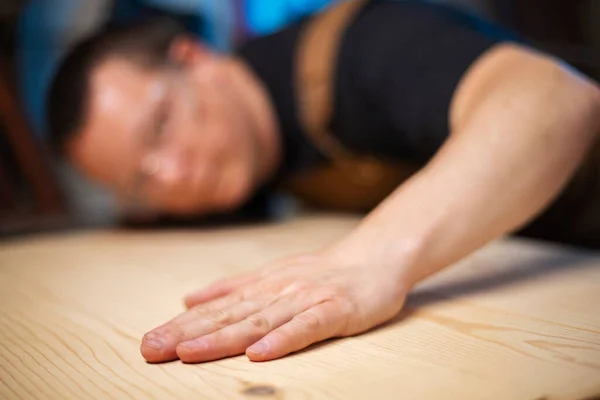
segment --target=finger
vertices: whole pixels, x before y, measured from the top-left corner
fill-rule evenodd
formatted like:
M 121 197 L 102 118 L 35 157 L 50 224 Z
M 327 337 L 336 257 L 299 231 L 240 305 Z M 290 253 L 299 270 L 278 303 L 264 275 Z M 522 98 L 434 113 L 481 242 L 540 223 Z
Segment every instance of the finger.
M 174 318 L 148 332 L 147 336 L 155 336 L 164 335 L 170 333 L 174 335 L 177 331 L 198 319 L 201 316 L 217 314 L 221 314 L 226 310 L 249 300 L 260 301 L 266 305 L 268 304 L 268 297 L 260 295 L 264 290 L 262 292 L 257 289 L 247 293 L 239 291 L 230 294 L 202 304 L 195 306 L 180 314 Z
M 261 268 L 256 271 L 231 278 L 227 278 L 216 282 L 204 289 L 192 293 L 185 296 L 184 301 L 187 308 L 224 296 L 244 286 L 269 276 L 273 272 L 281 270 L 284 266 L 288 267 L 288 274 L 293 275 L 295 270 L 305 268 L 305 264 L 315 259 L 315 256 L 306 255 L 301 256 L 291 256 L 274 263 Z
M 245 275 L 224 279 L 214 283 L 203 289 L 189 294 L 185 296 L 184 301 L 186 307 L 190 308 L 195 306 L 227 295 L 239 288 L 255 281 L 259 278 L 256 275 L 252 274 Z
M 302 297 L 295 293 L 280 298 L 270 306 L 235 324 L 230 325 L 208 335 L 180 344 L 177 349 L 177 353 L 180 359 L 185 362 L 203 362 L 243 354 L 246 348 L 273 330 L 291 320 L 295 316 L 310 308 L 315 302 L 309 297 Z
M 235 292 L 230 294 L 202 304 L 195 306 L 180 314 L 174 318 L 152 330 L 152 332 L 163 333 L 173 328 L 173 326 L 184 326 L 188 323 L 197 319 L 199 315 L 204 315 L 216 312 L 233 307 L 237 304 L 245 302 L 248 298 L 241 292 Z
M 271 332 L 259 341 L 248 348 L 246 354 L 251 361 L 267 361 L 282 357 L 288 354 L 305 348 L 312 344 L 341 335 L 347 322 L 347 315 L 341 309 L 339 303 L 332 301 L 326 301 L 296 316 L 292 320 Z
M 254 300 L 248 300 L 232 304 L 221 302 L 221 307 L 210 308 L 201 306 L 190 309 L 162 326 L 146 334 L 142 340 L 141 351 L 144 358 L 150 362 L 163 362 L 173 360 L 178 358 L 176 349 L 179 343 L 203 336 L 216 331 L 228 325 L 236 323 L 244 319 L 263 308 L 266 304 L 262 301 Z

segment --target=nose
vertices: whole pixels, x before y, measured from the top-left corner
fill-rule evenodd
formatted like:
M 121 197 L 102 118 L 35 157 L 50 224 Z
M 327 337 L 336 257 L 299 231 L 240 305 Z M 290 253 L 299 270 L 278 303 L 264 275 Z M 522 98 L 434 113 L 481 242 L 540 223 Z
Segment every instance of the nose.
M 153 180 L 160 185 L 169 187 L 181 185 L 187 178 L 187 169 L 184 162 L 183 157 L 180 157 L 176 154 L 164 152 L 162 153 L 156 153 L 147 155 L 143 158 L 141 167 L 144 174 L 148 176 Z

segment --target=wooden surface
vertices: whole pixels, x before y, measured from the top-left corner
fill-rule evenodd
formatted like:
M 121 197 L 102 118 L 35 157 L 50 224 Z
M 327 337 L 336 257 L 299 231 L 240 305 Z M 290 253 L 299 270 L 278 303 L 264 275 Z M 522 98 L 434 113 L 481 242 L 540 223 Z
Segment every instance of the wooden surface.
M 361 336 L 328 342 L 274 362 L 253 364 L 243 356 L 201 365 L 187 365 L 177 362 L 159 365 L 145 364 L 139 353 L 139 340 L 144 332 L 182 311 L 181 296 L 220 277 L 256 267 L 269 260 L 287 254 L 316 248 L 344 234 L 356 224 L 355 219 L 321 216 L 272 225 L 210 231 L 166 232 L 87 232 L 0 243 L 0 399 L 475 399 L 585 399 L 600 395 L 600 255 L 576 253 L 570 250 L 516 241 L 497 242 L 418 287 L 409 300 L 405 311 L 395 321 Z

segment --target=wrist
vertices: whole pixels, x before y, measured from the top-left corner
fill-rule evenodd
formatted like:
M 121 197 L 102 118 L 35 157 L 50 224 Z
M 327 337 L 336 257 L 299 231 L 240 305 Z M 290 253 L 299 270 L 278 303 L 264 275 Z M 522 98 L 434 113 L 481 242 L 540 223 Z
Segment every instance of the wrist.
M 385 240 L 379 235 L 370 235 L 360 232 L 355 232 L 347 237 L 335 243 L 325 250 L 325 254 L 337 264 L 347 266 L 360 266 L 371 269 L 376 273 L 380 273 L 396 281 L 408 291 L 419 281 L 424 243 L 421 239 L 405 239 Z

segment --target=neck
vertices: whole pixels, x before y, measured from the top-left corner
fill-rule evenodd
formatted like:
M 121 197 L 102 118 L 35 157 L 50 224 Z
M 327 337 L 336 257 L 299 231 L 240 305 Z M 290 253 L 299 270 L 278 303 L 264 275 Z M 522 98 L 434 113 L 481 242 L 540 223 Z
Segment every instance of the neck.
M 282 144 L 275 110 L 268 92 L 261 81 L 244 61 L 238 58 L 233 58 L 229 60 L 233 78 L 239 86 L 239 94 L 246 107 L 248 120 L 253 128 L 256 146 L 257 180 L 256 185 L 261 185 L 267 182 L 275 173 L 282 160 Z

